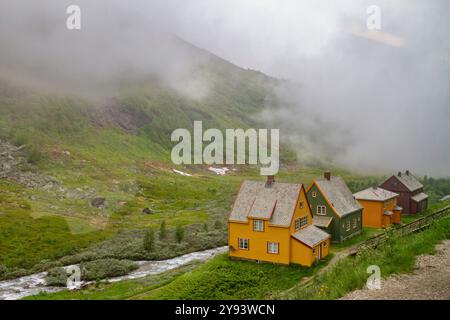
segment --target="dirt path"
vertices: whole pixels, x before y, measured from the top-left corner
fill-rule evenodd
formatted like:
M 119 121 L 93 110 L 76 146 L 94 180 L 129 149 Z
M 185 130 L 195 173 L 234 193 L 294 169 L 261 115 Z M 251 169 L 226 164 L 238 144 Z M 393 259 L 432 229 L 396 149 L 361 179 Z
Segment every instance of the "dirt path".
M 369 290 L 367 289 L 357 290 L 346 295 L 341 299 L 348 300 L 364 300 L 368 299 L 373 300 L 391 300 L 395 299 L 404 300 L 410 299 L 421 300 L 450 300 L 450 240 L 447 240 L 437 246 L 435 255 L 422 255 L 417 258 L 416 267 L 412 274 L 394 275 L 382 281 L 381 290 Z

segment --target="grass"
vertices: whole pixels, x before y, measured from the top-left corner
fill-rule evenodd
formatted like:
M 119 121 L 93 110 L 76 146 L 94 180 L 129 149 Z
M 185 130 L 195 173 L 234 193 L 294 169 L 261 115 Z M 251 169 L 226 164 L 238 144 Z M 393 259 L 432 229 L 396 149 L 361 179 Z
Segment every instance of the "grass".
M 169 284 L 140 296 L 141 299 L 179 299 L 183 300 L 212 299 L 263 299 L 274 293 L 291 287 L 303 277 L 312 275 L 316 270 L 325 264 L 328 259 L 321 262 L 316 266 L 312 268 L 307 268 L 299 266 L 282 266 L 264 263 L 260 264 L 248 261 L 234 261 L 229 259 L 227 254 L 223 254 L 195 270 L 182 276 Z
M 292 265 L 284 266 L 246 261 L 238 261 L 230 260 L 227 254 L 222 254 L 209 261 L 191 269 L 189 266 L 157 276 L 152 276 L 141 279 L 90 287 L 86 290 L 78 291 L 65 291 L 52 294 L 41 294 L 27 299 L 108 299 L 112 298 L 129 299 L 178 299 L 187 300 L 210 299 L 263 299 L 291 287 L 302 278 L 311 275 L 327 263 L 331 256 L 311 268 Z
M 110 232 L 106 230 L 105 231 L 76 234 L 72 233 L 65 219 L 61 217 L 51 217 L 33 218 L 26 206 L 22 204 L 18 204 L 19 209 L 11 207 L 0 214 L 0 264 L 11 269 L 18 269 L 16 268 L 28 269 L 45 260 L 54 260 L 63 256 L 75 253 L 88 246 L 89 244 L 103 240 L 109 236 Z
M 352 246 L 362 242 L 374 236 L 383 232 L 385 231 L 382 229 L 371 228 L 363 227 L 362 232 L 358 235 L 346 240 L 342 243 L 340 243 L 332 244 L 331 248 L 332 252 L 336 252 Z
M 340 261 L 329 271 L 317 277 L 314 281 L 311 286 L 300 288 L 290 293 L 287 298 L 296 299 L 337 299 L 352 291 L 363 287 L 368 279 L 367 268 L 371 265 L 379 265 L 382 277 L 386 277 L 394 273 L 401 273 L 410 272 L 414 267 L 417 255 L 432 253 L 436 244 L 445 239 L 450 239 L 450 216 L 434 223 L 430 228 L 424 231 L 399 238 L 392 238 L 385 244 L 375 249 L 366 251 L 354 257 L 349 257 Z

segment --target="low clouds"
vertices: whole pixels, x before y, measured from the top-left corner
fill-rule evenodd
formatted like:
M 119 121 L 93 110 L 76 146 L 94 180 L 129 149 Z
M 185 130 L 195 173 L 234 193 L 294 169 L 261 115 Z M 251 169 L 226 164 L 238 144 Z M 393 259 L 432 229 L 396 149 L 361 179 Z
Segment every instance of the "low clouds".
M 131 83 L 137 84 L 141 81 L 157 81 L 186 93 L 193 93 L 194 97 L 203 96 L 208 86 L 192 76 L 198 64 L 207 62 L 209 58 L 207 54 L 202 55 L 192 51 L 191 47 L 146 16 L 151 7 L 143 1 L 137 1 L 135 6 L 131 2 L 126 4 L 122 1 L 86 1 L 57 1 L 41 0 L 33 3 L 21 0 L 10 2 L 1 0 L 0 23 L 0 68 L 2 77 L 41 88 L 79 94 L 111 95 L 117 90 Z M 81 31 L 71 31 L 66 28 L 66 8 L 75 2 L 81 9 Z
M 450 26 L 450 4 L 446 1 L 323 1 L 245 1 L 240 6 L 234 1 L 215 6 L 190 8 L 189 15 L 207 11 L 207 15 L 195 24 L 202 28 L 179 28 L 182 36 L 244 67 L 250 67 L 287 80 L 289 85 L 279 90 L 279 97 L 284 107 L 273 112 L 267 110 L 262 116 L 273 125 L 282 127 L 285 138 L 298 147 L 300 159 L 310 162 L 331 160 L 349 168 L 375 172 L 387 172 L 408 168 L 420 174 L 450 176 L 450 89 L 450 65 L 449 61 L 450 39 L 446 34 Z M 381 10 L 381 31 L 369 32 L 366 27 L 367 9 L 370 5 L 378 5 Z M 182 15 L 178 22 L 183 23 L 188 15 Z
M 171 35 L 175 35 L 245 68 L 257 69 L 286 81 L 288 85 L 278 90 L 278 97 L 283 106 L 275 112 L 265 111 L 262 116 L 273 125 L 281 127 L 283 135 L 296 146 L 302 161 L 331 160 L 342 166 L 386 173 L 408 168 L 420 174 L 450 176 L 450 55 L 450 39 L 447 34 L 450 26 L 450 2 L 443 0 L 352 1 L 250 0 L 209 0 L 107 1 L 103 0 L 57 1 L 40 0 L 30 6 L 30 1 L 0 1 L 0 71 L 3 76 L 50 86 L 58 84 L 78 92 L 93 90 L 114 91 L 114 86 L 125 81 L 154 78 L 199 97 L 207 95 L 207 83 L 190 76 L 195 65 L 208 59 L 208 55 L 200 56 L 192 55 L 188 47 L 173 46 Z M 65 30 L 65 9 L 70 4 L 78 4 L 82 10 L 82 31 L 75 33 Z M 365 30 L 368 5 L 378 5 L 381 9 L 381 29 L 379 33 L 369 33 Z

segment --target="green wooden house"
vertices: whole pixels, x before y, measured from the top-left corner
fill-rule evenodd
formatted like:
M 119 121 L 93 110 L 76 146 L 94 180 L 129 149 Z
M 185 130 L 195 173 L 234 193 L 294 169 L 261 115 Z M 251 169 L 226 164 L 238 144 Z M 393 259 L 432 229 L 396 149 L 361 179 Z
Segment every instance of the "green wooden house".
M 323 179 L 318 179 L 313 181 L 312 185 L 308 188 L 307 195 L 313 214 L 313 224 L 327 232 L 331 235 L 331 241 L 335 243 L 340 243 L 352 237 L 361 233 L 362 227 L 362 206 L 355 199 L 352 193 L 341 177 L 332 177 L 330 172 L 326 172 Z

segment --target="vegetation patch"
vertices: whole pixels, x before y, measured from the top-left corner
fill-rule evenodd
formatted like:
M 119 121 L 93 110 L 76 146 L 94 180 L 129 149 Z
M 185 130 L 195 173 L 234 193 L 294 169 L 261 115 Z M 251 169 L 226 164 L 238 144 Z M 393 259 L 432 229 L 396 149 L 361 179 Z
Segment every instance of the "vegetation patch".
M 303 277 L 312 275 L 317 269 L 326 264 L 329 259 L 329 257 L 312 268 L 308 268 L 294 265 L 287 266 L 283 266 L 265 263 L 259 263 L 248 261 L 230 260 L 227 254 L 222 254 L 193 271 L 185 274 L 167 285 L 139 296 L 142 299 L 179 299 L 183 300 L 200 299 L 263 299 L 268 297 L 274 293 L 291 287 Z
M 65 290 L 54 293 L 49 293 L 43 292 L 37 295 L 24 298 L 26 300 L 110 300 L 139 299 L 141 295 L 166 285 L 174 280 L 183 274 L 192 270 L 200 264 L 197 260 L 181 267 L 161 274 L 149 276 L 142 278 L 111 283 L 105 282 L 96 282 L 87 286 L 81 290 Z
M 96 281 L 119 276 L 125 275 L 138 268 L 138 264 L 129 260 L 107 259 L 101 259 L 87 262 L 80 265 L 81 273 L 81 281 Z M 49 286 L 66 286 L 68 277 L 68 274 L 63 267 L 50 269 L 46 277 L 46 284 Z
M 28 273 L 44 271 L 53 264 L 47 260 L 56 260 L 64 256 L 74 254 L 80 251 L 92 243 L 103 240 L 111 234 L 107 231 L 99 231 L 90 233 L 76 234 L 72 233 L 64 217 L 45 216 L 41 218 L 35 218 L 31 216 L 28 202 L 18 197 L 14 189 L 9 189 L 9 193 L 3 191 L 0 195 L 0 254 L 0 279 L 17 277 Z
M 373 265 L 380 266 L 382 277 L 386 277 L 394 273 L 402 273 L 411 271 L 415 263 L 415 259 L 417 255 L 432 253 L 436 244 L 442 240 L 450 238 L 450 216 L 434 223 L 430 228 L 422 232 L 402 237 L 393 237 L 376 249 L 372 249 L 366 250 L 354 257 L 349 257 L 340 261 L 329 271 L 317 277 L 310 286 L 299 288 L 290 292 L 288 297 L 281 295 L 282 298 L 301 299 L 336 299 L 341 297 L 351 291 L 362 288 L 365 284 L 369 275 L 367 271 L 368 266 Z

